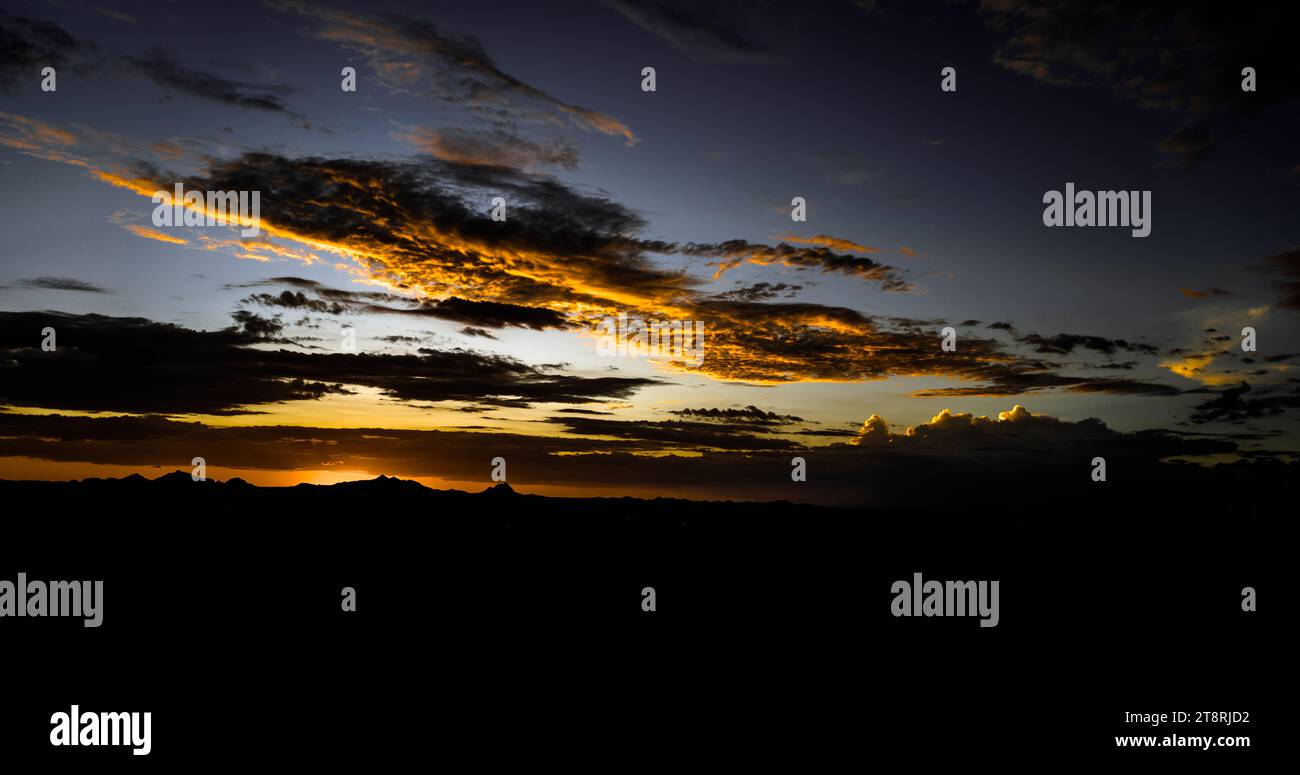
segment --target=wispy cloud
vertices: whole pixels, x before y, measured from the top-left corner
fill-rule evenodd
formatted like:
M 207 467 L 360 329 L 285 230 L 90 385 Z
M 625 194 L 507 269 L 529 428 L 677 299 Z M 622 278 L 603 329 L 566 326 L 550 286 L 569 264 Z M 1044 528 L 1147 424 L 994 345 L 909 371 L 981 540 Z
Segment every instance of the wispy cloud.
M 658 0 L 603 0 L 603 4 L 628 19 L 642 29 L 660 38 L 694 61 L 732 63 L 767 63 L 780 61 L 780 58 L 765 48 L 751 42 L 730 25 L 720 21 L 706 18 L 699 13 L 700 3 L 675 4 Z
M 1152 110 L 1177 116 L 1182 123 L 1156 145 L 1174 164 L 1194 167 L 1243 121 L 1259 116 L 1265 107 L 1300 94 L 1300 73 L 1291 54 L 1294 25 L 1270 13 L 1233 12 L 1214 4 L 1123 3 L 1100 4 L 1083 0 L 1001 0 L 980 5 L 988 24 L 1005 38 L 994 59 L 1001 66 L 1042 82 L 1058 86 L 1104 85 L 1120 98 Z M 1241 88 L 1241 67 L 1251 65 L 1269 85 L 1247 93 Z
M 1213 286 L 1203 290 L 1199 290 L 1186 287 L 1181 287 L 1179 290 L 1181 294 L 1187 297 L 1197 299 L 1203 299 L 1215 296 L 1228 296 L 1232 294 L 1227 290 L 1217 286 Z
M 113 292 L 96 285 L 72 278 L 64 277 L 36 277 L 38 278 L 22 279 L 15 282 L 17 287 L 42 290 L 52 290 L 107 294 Z
M 282 86 L 251 84 L 233 80 L 226 77 L 196 69 L 180 61 L 174 53 L 165 49 L 155 48 L 138 57 L 132 57 L 128 60 L 138 72 L 161 86 L 194 96 L 223 103 L 237 107 L 296 115 L 291 113 L 280 97 L 289 92 L 288 88 Z
M 607 114 L 566 102 L 501 70 L 474 37 L 444 35 L 432 24 L 396 15 L 380 17 L 291 0 L 266 0 L 269 8 L 301 17 L 313 35 L 361 55 L 384 86 L 395 91 L 417 91 L 452 101 L 489 118 L 503 116 L 509 120 L 552 123 L 556 113 L 585 129 L 625 138 L 629 146 L 639 140 L 625 123 Z M 538 113 L 540 109 L 550 114 L 544 117 Z
M 557 140 L 538 143 L 499 129 L 483 132 L 475 132 L 454 128 L 432 129 L 415 127 L 396 132 L 395 137 L 439 159 L 463 165 L 500 167 L 525 170 L 535 170 L 551 167 L 571 169 L 578 165 L 578 151 L 573 145 Z
M 123 228 L 128 231 L 141 237 L 148 239 L 171 244 L 184 245 L 188 245 L 189 241 L 185 239 L 151 228 L 137 224 L 124 224 Z

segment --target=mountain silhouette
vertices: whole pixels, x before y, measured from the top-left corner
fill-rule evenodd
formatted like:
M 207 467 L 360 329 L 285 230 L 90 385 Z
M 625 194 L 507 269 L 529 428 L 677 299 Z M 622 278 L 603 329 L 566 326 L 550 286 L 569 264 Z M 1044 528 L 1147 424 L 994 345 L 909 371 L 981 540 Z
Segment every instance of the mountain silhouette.
M 843 514 L 846 510 L 788 502 L 703 501 L 659 496 L 651 500 L 629 497 L 555 497 L 521 493 L 505 482 L 495 483 L 478 492 L 430 488 L 416 481 L 383 475 L 374 478 L 323 485 L 306 483 L 279 487 L 254 485 L 242 479 L 193 481 L 190 472 L 178 470 L 150 480 L 136 473 L 119 479 L 94 478 L 75 481 L 0 481 L 0 496 L 18 504 L 24 499 L 92 515 L 109 510 L 223 521 L 247 518 L 279 520 L 289 517 L 356 519 L 358 514 L 412 516 L 447 528 L 493 526 L 563 527 L 568 526 L 680 526 L 688 523 L 731 524 L 744 519 L 747 530 L 772 520 L 784 523 L 818 513 Z
M 155 485 L 176 486 L 188 486 L 208 483 L 207 480 L 202 480 L 196 481 L 191 473 L 189 473 L 178 470 L 160 476 L 151 481 Z

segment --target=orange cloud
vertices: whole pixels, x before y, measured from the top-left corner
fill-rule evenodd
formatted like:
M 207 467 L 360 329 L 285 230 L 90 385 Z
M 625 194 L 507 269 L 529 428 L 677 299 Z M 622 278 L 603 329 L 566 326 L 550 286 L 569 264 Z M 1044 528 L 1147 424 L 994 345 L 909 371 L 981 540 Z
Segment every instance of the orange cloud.
M 132 233 L 144 238 L 172 244 L 185 245 L 189 244 L 187 240 L 150 228 L 141 225 L 129 224 L 122 227 Z
M 835 237 L 828 235 L 820 234 L 807 237 L 792 235 L 779 236 L 778 239 L 798 244 L 818 245 L 846 252 L 869 253 L 879 252 L 879 248 L 865 246 L 850 240 Z
M 1205 385 L 1214 386 L 1229 384 L 1246 381 L 1241 374 L 1212 373 L 1209 370 L 1218 355 L 1223 353 L 1205 353 L 1161 362 L 1159 366 L 1187 379 L 1198 381 Z
M 635 238 L 642 220 L 622 205 L 511 169 L 441 163 L 439 184 L 431 185 L 426 166 L 352 159 L 293 159 L 266 153 L 250 153 L 234 159 L 211 161 L 204 178 L 187 178 L 190 188 L 218 190 L 237 188 L 235 181 L 255 181 L 261 189 L 299 192 L 264 203 L 261 240 L 221 240 L 199 235 L 204 249 L 223 249 L 245 259 L 287 258 L 310 263 L 334 256 L 344 260 L 363 281 L 398 294 L 439 301 L 454 297 L 473 302 L 497 302 L 554 311 L 580 329 L 621 313 L 643 320 L 703 321 L 706 329 L 703 363 L 666 362 L 663 366 L 712 378 L 770 384 L 810 381 L 857 382 L 900 376 L 940 376 L 981 383 L 978 387 L 952 388 L 953 394 L 1014 394 L 1051 389 L 1149 394 L 1172 388 L 1144 383 L 1065 376 L 1006 351 L 994 340 L 972 342 L 954 354 L 938 350 L 932 333 L 912 321 L 871 318 L 851 309 L 804 303 L 776 303 L 711 296 L 697 289 L 703 280 L 652 264 L 646 254 L 680 255 L 719 260 L 721 272 L 741 262 L 847 276 L 880 284 L 882 291 L 905 291 L 913 287 L 893 268 L 867 257 L 831 250 L 830 243 L 862 252 L 866 246 L 824 235 L 802 238 L 808 245 L 766 245 L 738 239 L 714 244 L 680 244 Z M 465 202 L 507 178 L 514 193 L 508 222 L 498 225 Z M 149 198 L 172 182 L 147 180 L 125 172 L 92 168 L 95 178 Z
M 30 156 L 84 167 L 89 166 L 85 160 L 64 150 L 79 144 L 75 134 L 42 121 L 23 116 L 0 111 L 0 145 L 12 148 Z

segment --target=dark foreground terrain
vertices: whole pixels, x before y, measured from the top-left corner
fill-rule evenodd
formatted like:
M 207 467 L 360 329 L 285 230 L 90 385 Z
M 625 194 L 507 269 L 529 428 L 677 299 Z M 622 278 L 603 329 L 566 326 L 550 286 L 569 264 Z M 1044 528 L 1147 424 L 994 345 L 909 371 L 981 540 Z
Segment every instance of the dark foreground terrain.
M 103 625 L 85 629 L 80 619 L 0 618 L 8 675 L 0 733 L 7 755 L 185 770 L 198 759 L 226 765 L 255 760 L 313 763 L 496 760 L 505 756 L 612 766 L 641 760 L 687 761 L 694 742 L 802 770 L 897 756 L 931 764 L 983 761 L 1040 769 L 1063 760 L 1127 767 L 1238 768 L 1285 752 L 1290 718 L 1279 689 L 1290 553 L 1275 500 L 1228 492 L 1035 493 L 1032 481 L 1008 490 L 1004 508 L 979 505 L 912 511 L 838 510 L 796 504 L 541 498 L 498 485 L 477 493 L 438 491 L 398 479 L 261 489 L 241 482 L 195 482 L 181 472 L 155 479 L 1 483 L 0 579 L 103 579 Z M 999 580 L 1001 613 L 997 627 L 980 628 L 976 619 L 892 616 L 891 584 L 918 571 L 928 579 Z M 132 758 L 126 750 L 49 747 L 50 715 L 74 702 L 101 710 L 150 710 L 154 713 L 153 754 Z M 1250 735 L 1251 750 L 1117 750 L 1115 735 L 1220 733 Z M 1250 711 L 1251 724 L 1229 730 L 1191 725 L 1146 730 L 1123 723 L 1124 712 Z M 1242 588 L 1258 589 L 1259 611 L 1241 611 Z M 357 611 L 341 610 L 343 588 L 354 588 Z M 655 611 L 643 611 L 644 588 L 655 588 Z

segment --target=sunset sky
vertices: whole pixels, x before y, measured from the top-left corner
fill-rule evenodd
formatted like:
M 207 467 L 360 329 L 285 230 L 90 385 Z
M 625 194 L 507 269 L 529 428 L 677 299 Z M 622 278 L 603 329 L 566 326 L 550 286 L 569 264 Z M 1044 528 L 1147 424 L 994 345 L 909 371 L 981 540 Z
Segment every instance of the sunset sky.
M 265 484 L 322 483 L 387 474 L 473 490 L 488 485 L 492 457 L 505 457 L 516 489 L 546 494 L 777 498 L 829 503 L 892 504 L 908 496 L 883 481 L 933 460 L 1017 461 L 1105 448 L 1120 458 L 1216 462 L 1296 460 L 1300 393 L 1299 79 L 1287 25 L 1228 6 L 1158 3 L 1101 12 L 1094 3 L 802 2 L 236 3 L 218 13 L 192 3 L 4 2 L 0 57 L 0 478 L 63 479 L 186 470 L 201 455 L 211 476 Z M 1152 191 L 1152 234 L 1135 239 L 1126 228 L 1045 228 L 1042 195 L 1070 183 L 1080 189 Z M 260 191 L 262 235 L 242 240 L 236 227 L 154 227 L 150 196 L 181 181 L 188 189 Z M 703 363 L 599 355 L 593 325 L 616 315 L 704 322 Z M 790 482 L 790 457 L 809 459 L 809 482 Z M 957 68 L 957 92 L 940 91 L 941 68 Z M 1240 90 L 1243 66 L 1258 70 L 1258 91 Z M 1257 329 L 1258 351 L 1241 351 L 1244 326 Z M 791 198 L 807 200 L 807 221 L 791 221 Z M 44 66 L 57 68 L 57 91 L 41 91 Z M 939 348 L 944 326 L 957 329 L 956 351 Z M 357 69 L 356 92 L 339 88 L 346 66 Z M 355 328 L 357 353 L 343 352 L 344 325 Z M 41 350 L 43 328 L 56 329 L 57 351 Z M 507 201 L 505 222 L 489 217 L 495 196 Z M 641 90 L 645 66 L 656 68 L 656 91 Z

